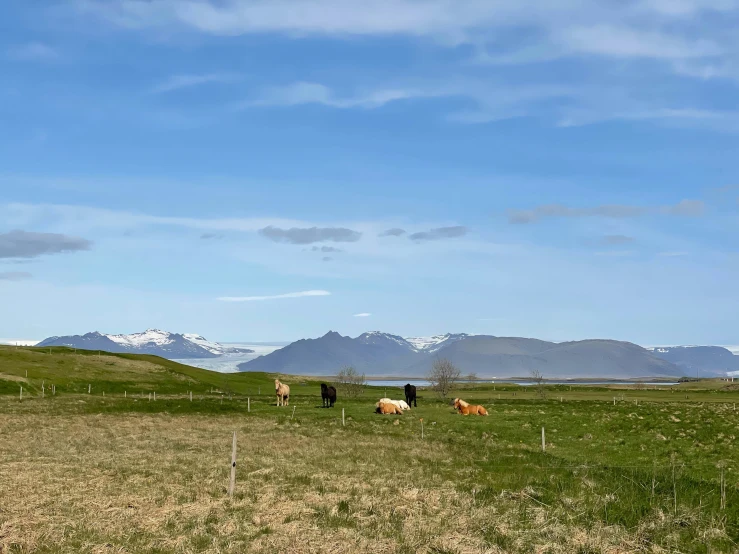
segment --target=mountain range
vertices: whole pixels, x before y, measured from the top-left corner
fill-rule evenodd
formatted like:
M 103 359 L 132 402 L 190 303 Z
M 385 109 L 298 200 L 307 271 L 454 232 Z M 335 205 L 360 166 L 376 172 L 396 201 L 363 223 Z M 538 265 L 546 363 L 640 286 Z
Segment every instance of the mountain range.
M 253 353 L 251 349 L 226 347 L 216 342 L 212 342 L 197 334 L 184 334 L 172 333 L 155 329 L 149 329 L 140 333 L 112 335 L 93 332 L 82 335 L 51 337 L 40 342 L 36 346 L 66 346 L 79 349 L 96 350 L 119 353 L 129 353 L 157 355 L 169 359 L 199 359 L 220 357 L 228 354 Z
M 701 377 L 727 373 L 739 370 L 739 357 L 726 348 L 715 346 L 674 346 L 672 347 L 654 347 L 649 350 L 656 356 L 680 367 L 686 375 L 693 377 Z
M 427 374 L 436 358 L 445 358 L 454 363 L 465 374 L 474 373 L 479 377 L 528 377 L 536 370 L 546 378 L 622 378 L 675 377 L 684 375 L 684 370 L 679 366 L 655 355 L 646 349 L 631 343 L 608 340 L 590 340 L 556 343 L 536 339 L 479 335 L 451 334 L 428 338 L 405 338 L 381 332 L 369 332 L 353 338 L 331 331 L 317 339 L 302 339 L 272 353 L 239 365 L 239 371 L 263 371 L 293 374 L 334 375 L 343 367 L 352 366 L 359 371 L 372 376 L 386 376 L 419 377 Z
M 608 340 L 591 340 L 557 343 L 530 338 L 500 337 L 460 333 L 406 338 L 378 331 L 365 333 L 354 338 L 331 331 L 319 338 L 298 340 L 270 353 L 238 365 L 239 371 L 263 371 L 291 374 L 334 375 L 343 367 L 352 366 L 370 376 L 420 377 L 427 375 L 435 358 L 446 358 L 458 366 L 464 375 L 474 373 L 481 377 L 529 377 L 533 371 L 538 371 L 546 378 L 624 378 L 698 376 L 702 377 L 721 376 L 739 372 L 739 357 L 726 348 L 715 346 L 668 346 L 644 348 L 631 343 Z M 37 346 L 65 346 L 82 349 L 157 355 L 169 359 L 208 359 L 224 357 L 232 371 L 240 360 L 238 354 L 254 354 L 254 350 L 224 346 L 196 334 L 182 334 L 152 329 L 140 333 L 126 334 L 105 334 L 93 332 L 82 335 L 51 337 L 40 342 Z

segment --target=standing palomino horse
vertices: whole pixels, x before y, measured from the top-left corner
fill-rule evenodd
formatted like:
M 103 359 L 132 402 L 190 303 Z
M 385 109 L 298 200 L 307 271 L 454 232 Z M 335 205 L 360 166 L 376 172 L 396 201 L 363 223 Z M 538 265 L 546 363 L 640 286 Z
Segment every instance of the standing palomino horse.
M 277 399 L 277 406 L 285 406 L 289 405 L 290 387 L 286 384 L 282 383 L 277 379 L 275 379 L 275 387 Z

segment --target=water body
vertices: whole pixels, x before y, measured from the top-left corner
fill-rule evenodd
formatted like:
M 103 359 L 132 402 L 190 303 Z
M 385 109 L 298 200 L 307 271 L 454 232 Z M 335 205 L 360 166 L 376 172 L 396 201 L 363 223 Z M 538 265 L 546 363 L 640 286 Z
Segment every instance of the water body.
M 544 383 L 547 385 L 590 385 L 594 386 L 599 385 L 632 385 L 639 384 L 649 386 L 673 386 L 679 384 L 676 382 L 649 382 L 617 380 L 605 381 L 561 380 L 549 380 Z M 420 387 L 430 386 L 430 382 L 426 380 L 411 379 L 409 380 L 368 380 L 366 384 L 374 386 L 395 387 L 402 388 L 407 383 Z M 495 383 L 502 384 L 514 384 L 524 386 L 531 386 L 535 384 L 531 381 L 521 380 L 509 380 L 502 379 L 498 380 L 479 380 L 474 383 L 479 384 L 491 384 Z M 464 381 L 460 382 L 464 384 L 468 382 Z

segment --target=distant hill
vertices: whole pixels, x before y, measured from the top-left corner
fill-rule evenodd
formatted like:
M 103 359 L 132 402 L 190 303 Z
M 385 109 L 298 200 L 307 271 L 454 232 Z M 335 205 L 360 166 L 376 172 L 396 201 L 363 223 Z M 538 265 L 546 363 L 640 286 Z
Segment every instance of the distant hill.
M 475 373 L 480 377 L 529 377 L 533 371 L 539 371 L 546 378 L 640 378 L 666 376 L 674 377 L 685 375 L 681 368 L 632 343 L 604 340 L 590 340 L 562 343 L 555 343 L 528 338 L 458 335 L 444 335 L 427 339 L 419 338 L 408 339 L 380 332 L 365 333 L 356 338 L 345 337 L 333 331 L 317 339 L 303 339 L 265 356 L 260 357 L 240 365 L 240 371 L 263 371 L 293 374 L 332 375 L 345 366 L 352 366 L 368 375 L 418 377 L 426 375 L 436 357 L 450 359 L 464 374 Z
M 674 347 L 657 347 L 650 349 L 655 356 L 670 362 L 683 369 L 686 375 L 693 377 L 700 376 L 702 377 L 720 375 L 739 370 L 739 358 L 726 348 L 715 346 L 676 346 Z
M 79 349 L 90 350 L 97 350 L 118 353 L 148 354 L 170 359 L 193 359 L 212 358 L 234 353 L 250 353 L 254 351 L 242 348 L 231 348 L 209 341 L 197 334 L 184 334 L 172 333 L 155 329 L 149 329 L 143 332 L 126 335 L 110 335 L 94 332 L 81 335 L 50 337 L 38 343 L 38 347 L 53 346 L 66 346 Z

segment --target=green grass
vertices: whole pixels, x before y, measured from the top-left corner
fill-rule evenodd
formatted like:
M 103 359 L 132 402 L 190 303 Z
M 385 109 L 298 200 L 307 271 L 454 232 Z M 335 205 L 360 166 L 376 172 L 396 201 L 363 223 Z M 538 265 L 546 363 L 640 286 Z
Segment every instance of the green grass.
M 381 396 L 401 397 L 400 388 L 368 387 L 362 397 L 350 400 L 341 396 L 335 409 L 322 409 L 318 382 L 286 376 L 292 392 L 290 407 L 276 408 L 272 394 L 273 374 L 222 375 L 152 357 L 108 355 L 58 350 L 0 348 L 0 505 L 0 552 L 233 552 L 316 551 L 328 543 L 339 552 L 739 552 L 739 413 L 733 409 L 739 393 L 719 381 L 686 384 L 682 389 L 548 386 L 544 399 L 534 389 L 512 385 L 466 385 L 454 394 L 487 406 L 491 417 L 462 417 L 428 391 L 421 391 L 418 408 L 399 416 L 375 416 L 372 405 Z M 239 434 L 238 487 L 233 501 L 226 496 L 232 429 Z M 41 382 L 57 384 L 57 395 L 40 397 Z M 21 382 L 30 394 L 21 402 L 16 395 Z M 547 450 L 541 450 L 541 427 L 546 428 Z M 725 481 L 725 503 L 721 494 L 721 472 Z M 341 427 L 341 408 L 347 415 L 346 427 Z M 424 440 L 420 436 L 420 418 L 424 418 Z M 156 402 L 147 393 L 157 391 Z

